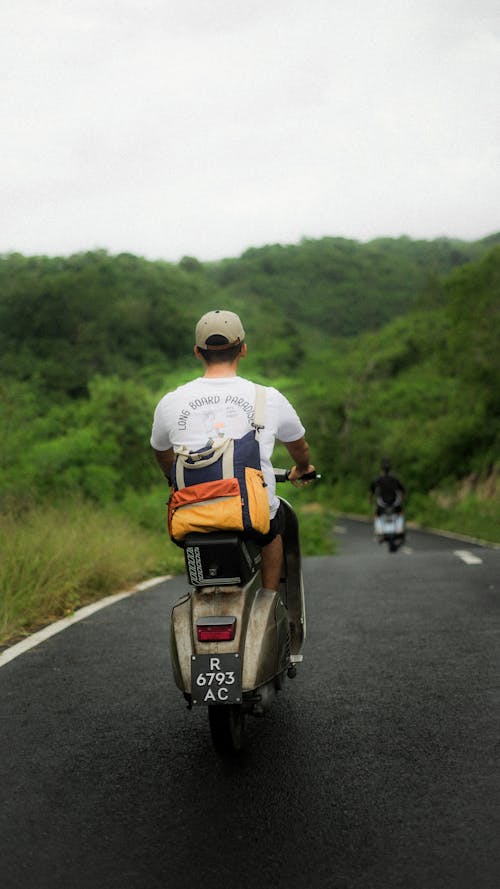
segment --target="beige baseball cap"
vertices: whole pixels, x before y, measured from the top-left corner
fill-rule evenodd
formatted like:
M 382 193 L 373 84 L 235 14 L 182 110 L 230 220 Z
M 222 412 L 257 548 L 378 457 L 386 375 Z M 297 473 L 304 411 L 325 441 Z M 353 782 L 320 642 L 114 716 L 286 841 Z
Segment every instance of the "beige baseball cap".
M 196 326 L 195 338 L 196 346 L 202 349 L 215 350 L 223 350 L 238 344 L 244 340 L 245 336 L 245 332 L 238 315 L 232 312 L 224 310 L 216 310 L 207 313 L 199 320 Z M 213 336 L 219 336 L 225 338 L 228 342 L 215 345 L 208 345 L 207 340 Z

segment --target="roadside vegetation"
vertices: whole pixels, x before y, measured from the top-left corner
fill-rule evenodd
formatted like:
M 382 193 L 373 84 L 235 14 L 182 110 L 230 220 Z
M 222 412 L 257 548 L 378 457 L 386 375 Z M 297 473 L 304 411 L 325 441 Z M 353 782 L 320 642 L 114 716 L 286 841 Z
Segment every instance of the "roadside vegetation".
M 85 502 L 74 503 L 57 508 L 46 505 L 31 508 L 22 516 L 0 515 L 0 542 L 2 553 L 0 564 L 0 582 L 2 593 L 0 612 L 0 640 L 6 640 L 69 614 L 78 608 L 106 595 L 125 589 L 151 575 L 180 571 L 183 554 L 159 533 L 147 532 L 126 516 Z
M 187 256 L 177 265 L 99 251 L 62 258 L 11 256 L 0 257 L 0 533 L 3 557 L 0 568 L 0 643 L 148 576 L 182 571 L 182 552 L 167 540 L 165 516 L 168 491 L 150 453 L 149 436 L 154 406 L 164 392 L 197 375 L 200 369 L 192 356 L 193 326 L 201 313 L 219 305 L 242 313 L 250 350 L 241 373 L 281 388 L 299 410 L 323 481 L 305 491 L 279 490 L 298 509 L 304 554 L 332 553 L 334 516 L 338 511 L 370 516 L 367 489 L 382 456 L 388 456 L 409 489 L 407 520 L 500 543 L 500 234 L 474 243 L 443 240 L 380 239 L 367 244 L 333 238 L 247 250 L 240 258 L 205 264 Z M 279 450 L 275 465 L 288 465 Z

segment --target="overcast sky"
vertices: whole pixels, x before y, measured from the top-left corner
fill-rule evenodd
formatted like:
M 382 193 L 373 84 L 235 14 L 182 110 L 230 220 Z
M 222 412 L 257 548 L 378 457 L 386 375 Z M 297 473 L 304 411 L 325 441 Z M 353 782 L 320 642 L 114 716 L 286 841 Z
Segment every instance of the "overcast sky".
M 295 243 L 303 237 L 342 236 L 365 241 L 380 236 L 481 238 L 500 229 L 500 4 L 495 0 L 15 0 L 3 3 L 0 45 L 2 147 L 0 225 L 0 252 L 65 254 L 97 247 L 175 261 L 188 254 L 207 260 L 238 255 L 248 247 L 272 243 Z

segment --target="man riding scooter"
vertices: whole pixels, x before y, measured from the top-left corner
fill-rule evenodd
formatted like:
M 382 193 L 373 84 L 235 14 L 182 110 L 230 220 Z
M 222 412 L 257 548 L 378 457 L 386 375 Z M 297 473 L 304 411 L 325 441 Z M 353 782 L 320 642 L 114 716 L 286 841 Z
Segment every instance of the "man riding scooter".
M 388 507 L 401 518 L 403 514 L 403 506 L 406 490 L 403 484 L 397 476 L 391 473 L 391 465 L 389 459 L 385 458 L 381 462 L 381 474 L 377 477 L 373 479 L 370 485 L 370 501 L 376 500 L 375 519 L 375 527 L 377 534 L 379 543 L 384 542 L 384 536 L 381 532 L 380 522 L 378 520 L 386 511 Z M 404 531 L 399 535 L 402 543 L 404 539 Z
M 203 376 L 180 387 L 162 398 L 155 410 L 151 441 L 157 462 L 169 481 L 176 453 L 181 449 L 195 451 L 204 447 L 209 442 L 213 443 L 226 438 L 239 439 L 251 430 L 254 413 L 256 385 L 238 375 L 239 362 L 248 355 L 244 330 L 240 318 L 230 311 L 217 310 L 206 313 L 196 325 L 194 353 L 204 366 Z M 283 517 L 279 499 L 276 494 L 276 483 L 271 461 L 275 440 L 282 441 L 295 463 L 288 478 L 294 484 L 308 484 L 309 480 L 301 481 L 303 477 L 314 472 L 304 428 L 293 407 L 279 391 L 272 387 L 263 387 L 265 395 L 264 424 L 259 436 L 260 459 L 269 503 L 270 517 L 269 531 L 259 541 L 262 546 L 262 580 L 264 588 L 279 590 L 282 555 L 282 541 Z
M 203 316 L 196 326 L 195 354 L 204 364 L 204 376 L 166 395 L 156 407 L 151 441 L 157 461 L 171 484 L 168 517 L 170 538 L 184 549 L 187 575 L 192 588 L 172 609 L 170 649 L 174 680 L 189 706 L 206 705 L 213 744 L 219 754 L 241 750 L 246 715 L 263 715 L 286 677 L 295 677 L 305 636 L 305 613 L 297 519 L 290 505 L 276 495 L 276 482 L 289 480 L 296 485 L 306 484 L 316 476 L 303 427 L 293 407 L 277 389 L 257 385 L 238 376 L 239 361 L 246 356 L 245 333 L 237 314 L 216 310 Z M 275 439 L 282 441 L 296 463 L 289 472 L 274 471 L 271 460 Z

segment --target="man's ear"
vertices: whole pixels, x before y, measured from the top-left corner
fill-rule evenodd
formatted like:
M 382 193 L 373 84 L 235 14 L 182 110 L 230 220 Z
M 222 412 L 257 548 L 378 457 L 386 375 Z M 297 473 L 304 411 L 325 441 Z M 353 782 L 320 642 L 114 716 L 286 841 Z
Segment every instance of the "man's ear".
M 247 357 L 247 346 L 246 342 L 243 342 L 241 349 L 240 356 L 243 358 Z
M 194 347 L 194 352 L 195 356 L 198 360 L 202 360 L 202 356 L 199 348 L 196 344 Z

